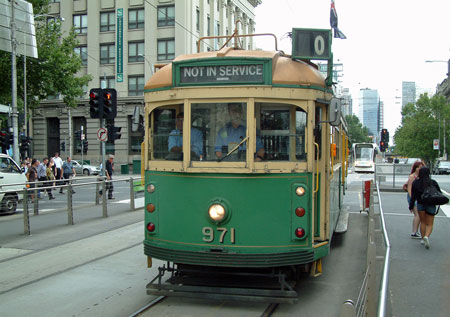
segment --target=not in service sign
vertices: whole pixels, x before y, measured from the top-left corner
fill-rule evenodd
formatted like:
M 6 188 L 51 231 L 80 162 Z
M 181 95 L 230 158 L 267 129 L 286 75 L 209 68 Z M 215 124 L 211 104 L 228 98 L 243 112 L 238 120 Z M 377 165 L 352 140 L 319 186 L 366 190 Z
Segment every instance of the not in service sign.
M 264 83 L 264 66 L 262 62 L 261 64 L 231 65 L 219 65 L 197 66 L 182 66 L 179 68 L 180 72 L 180 84 L 208 84 L 241 83 Z

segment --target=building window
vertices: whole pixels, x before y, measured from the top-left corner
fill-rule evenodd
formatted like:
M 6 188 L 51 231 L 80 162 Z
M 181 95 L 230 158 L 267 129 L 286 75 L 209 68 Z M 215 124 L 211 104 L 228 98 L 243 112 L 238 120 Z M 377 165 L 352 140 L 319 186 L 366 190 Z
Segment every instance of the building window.
M 76 47 L 73 51 L 81 57 L 82 64 L 83 66 L 87 66 L 87 46 L 79 46 L 81 47 Z
M 196 30 L 199 31 L 200 31 L 200 11 L 198 7 L 197 6 L 196 13 Z
M 128 95 L 131 96 L 136 96 L 143 95 L 144 89 L 144 75 L 135 75 L 133 76 L 129 76 L 128 79 Z
M 132 115 L 128 117 L 128 121 L 129 131 L 128 130 L 129 137 L 129 154 L 132 155 L 140 154 L 141 152 L 141 143 L 143 142 L 144 138 L 144 126 L 143 117 L 141 114 L 139 117 L 139 121 L 136 125 L 136 123 Z
M 129 15 L 128 28 L 131 29 L 139 29 L 144 28 L 144 9 L 137 9 L 133 10 L 129 10 Z
M 141 42 L 129 42 L 128 45 L 128 62 L 143 62 L 144 60 L 144 43 L 143 41 Z
M 173 6 L 159 6 L 157 12 L 157 27 L 174 26 L 175 24 L 175 6 L 171 5 Z
M 169 60 L 171 60 L 175 58 L 175 41 L 172 37 L 171 39 L 162 39 L 158 40 L 158 61 Z
M 210 29 L 210 18 L 208 14 L 207 21 L 207 36 L 211 36 Z
M 113 64 L 115 60 L 115 45 L 113 44 L 101 44 L 100 47 L 100 64 Z
M 115 88 L 115 77 L 113 76 L 107 76 L 106 78 L 104 77 L 100 77 L 100 86 L 102 89 L 109 88 Z
M 115 12 L 104 12 L 100 13 L 100 32 L 113 31 L 115 31 Z
M 74 29 L 75 33 L 80 34 L 87 34 L 87 23 L 88 21 L 86 13 L 85 15 L 74 15 L 73 17 L 73 21 Z

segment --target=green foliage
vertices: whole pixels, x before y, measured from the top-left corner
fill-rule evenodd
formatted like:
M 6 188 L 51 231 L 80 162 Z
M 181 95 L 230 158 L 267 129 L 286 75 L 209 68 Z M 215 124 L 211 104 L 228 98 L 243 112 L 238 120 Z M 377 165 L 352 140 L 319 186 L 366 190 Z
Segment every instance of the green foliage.
M 444 119 L 448 122 L 450 118 L 450 113 L 446 103 L 445 97 L 436 95 L 430 98 L 427 94 L 422 94 L 416 104 L 411 103 L 404 106 L 402 110 L 402 119 L 401 126 L 397 128 L 394 136 L 394 140 L 396 145 L 395 150 L 396 154 L 411 157 L 416 157 L 421 158 L 430 163 L 438 157 L 438 151 L 433 149 L 433 140 L 438 139 L 439 133 L 439 121 L 441 121 L 441 151 L 443 148 L 443 125 Z M 448 140 L 448 133 L 445 138 Z
M 371 138 L 369 136 L 369 132 L 367 127 L 363 126 L 356 115 L 352 114 L 353 115 L 347 115 L 345 118 L 347 122 L 348 127 L 349 143 L 350 148 L 352 144 L 357 143 L 371 142 Z
M 77 106 L 76 99 L 83 94 L 83 88 L 93 78 L 89 75 L 77 76 L 82 67 L 81 58 L 73 51 L 79 44 L 75 34 L 72 29 L 69 33 L 62 32 L 60 22 L 50 23 L 46 24 L 46 16 L 36 17 L 36 37 L 38 53 L 37 59 L 27 57 L 26 62 L 27 99 L 27 103 L 30 108 L 36 107 L 41 101 L 49 96 L 61 94 L 64 102 L 67 106 L 73 107 Z M 18 108 L 20 112 L 23 112 L 24 78 L 24 60 L 22 56 L 16 56 L 17 70 L 17 88 Z M 11 54 L 8 52 L 0 51 L 0 76 L 9 82 L 11 78 Z M 34 14 L 38 15 L 47 14 L 49 0 L 35 0 L 30 2 L 33 4 Z M 0 85 L 0 104 L 7 104 L 11 103 L 11 85 Z

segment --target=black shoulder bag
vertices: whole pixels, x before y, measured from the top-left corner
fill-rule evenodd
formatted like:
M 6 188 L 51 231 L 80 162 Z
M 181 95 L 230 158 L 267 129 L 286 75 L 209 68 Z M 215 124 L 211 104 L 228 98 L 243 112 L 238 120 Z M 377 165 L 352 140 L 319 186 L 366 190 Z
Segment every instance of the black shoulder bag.
M 428 205 L 443 205 L 448 203 L 449 199 L 440 192 L 437 189 L 433 184 L 430 184 L 430 186 L 426 187 L 421 197 L 421 200 L 423 204 Z

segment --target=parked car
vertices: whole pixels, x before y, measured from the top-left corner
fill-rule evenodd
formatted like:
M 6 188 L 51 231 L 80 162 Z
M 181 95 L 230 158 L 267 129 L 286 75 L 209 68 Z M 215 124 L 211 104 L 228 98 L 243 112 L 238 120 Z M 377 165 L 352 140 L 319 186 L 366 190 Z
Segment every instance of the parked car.
M 76 173 L 81 175 L 82 174 L 87 176 L 92 175 L 98 175 L 100 172 L 100 167 L 87 164 L 83 164 L 83 167 L 78 161 L 74 160 L 70 161 L 72 162 Z
M 23 198 L 23 191 L 24 185 L 27 181 L 27 179 L 21 168 L 19 166 L 11 157 L 5 154 L 0 154 L 0 191 L 4 192 L 0 194 L 0 213 L 13 213 L 16 211 L 18 204 Z M 4 186 L 9 184 L 21 184 L 23 185 Z
M 446 174 L 450 174 L 450 161 L 438 161 L 435 165 L 434 170 L 434 174 L 439 174 L 437 175 Z

